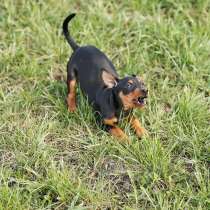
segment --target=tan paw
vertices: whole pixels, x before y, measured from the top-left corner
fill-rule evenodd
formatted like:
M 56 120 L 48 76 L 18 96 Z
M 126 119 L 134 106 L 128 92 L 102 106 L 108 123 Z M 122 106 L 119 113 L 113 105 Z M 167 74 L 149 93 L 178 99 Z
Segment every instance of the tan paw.
M 71 97 L 70 93 L 69 96 L 67 98 L 68 111 L 71 112 L 75 112 L 76 110 L 76 104 L 75 97 Z
M 110 132 L 113 136 L 117 138 L 118 140 L 119 141 L 123 143 L 127 143 L 130 144 L 131 142 L 127 135 L 119 128 L 118 127 L 115 127 L 111 128 Z
M 68 106 L 68 111 L 71 112 L 75 112 L 76 110 L 76 106 Z
M 148 136 L 148 133 L 146 129 L 142 127 L 135 130 L 137 136 L 141 138 L 143 136 Z

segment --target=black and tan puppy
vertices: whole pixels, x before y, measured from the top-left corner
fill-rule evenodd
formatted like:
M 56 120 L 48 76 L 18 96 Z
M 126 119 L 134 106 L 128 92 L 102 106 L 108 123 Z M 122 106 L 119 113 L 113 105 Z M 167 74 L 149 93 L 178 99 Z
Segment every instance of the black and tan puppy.
M 134 75 L 120 79 L 113 65 L 106 55 L 94 46 L 78 46 L 71 37 L 68 30 L 68 23 L 76 14 L 71 14 L 63 21 L 63 33 L 69 44 L 74 51 L 67 65 L 67 78 L 68 94 L 67 99 L 68 109 L 72 112 L 76 110 L 76 83 L 78 82 L 83 93 L 87 95 L 89 103 L 93 105 L 94 109 L 99 113 L 102 118 L 103 122 L 106 126 L 111 134 L 122 140 L 129 141 L 125 133 L 117 126 L 120 114 L 123 111 L 125 115 L 129 116 L 129 121 L 139 137 L 140 137 L 145 133 L 145 129 L 141 125 L 138 119 L 135 118 L 131 113 L 134 108 L 140 108 L 144 107 L 148 91 L 146 89 L 143 82 L 139 78 Z

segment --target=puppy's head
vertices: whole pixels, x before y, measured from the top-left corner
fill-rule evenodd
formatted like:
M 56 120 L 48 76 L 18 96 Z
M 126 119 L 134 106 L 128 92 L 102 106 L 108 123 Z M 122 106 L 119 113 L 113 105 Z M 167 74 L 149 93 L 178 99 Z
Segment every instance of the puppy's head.
M 128 76 L 122 79 L 119 79 L 117 75 L 113 75 L 106 71 L 102 71 L 102 78 L 104 83 L 106 87 L 111 88 L 114 90 L 115 94 L 118 98 L 122 105 L 124 110 L 127 110 L 135 108 L 143 108 L 145 105 L 145 99 L 147 98 L 148 92 L 142 79 L 136 76 L 137 75 Z
M 147 98 L 148 92 L 142 79 L 134 75 L 132 75 L 119 80 L 118 80 L 117 84 L 115 88 L 117 90 L 117 94 L 123 106 L 123 110 L 127 110 L 135 108 L 143 108 L 145 105 L 145 99 Z

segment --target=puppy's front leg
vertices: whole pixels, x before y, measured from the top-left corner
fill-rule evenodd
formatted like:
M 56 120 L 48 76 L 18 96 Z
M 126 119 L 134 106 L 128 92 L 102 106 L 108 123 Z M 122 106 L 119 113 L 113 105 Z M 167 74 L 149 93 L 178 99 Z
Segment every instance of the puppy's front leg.
M 148 135 L 146 129 L 143 127 L 142 126 L 140 122 L 136 117 L 132 116 L 130 119 L 130 122 L 132 127 L 135 131 L 138 137 L 142 137 L 144 135 Z
M 119 140 L 125 142 L 130 143 L 130 141 L 127 135 L 117 126 L 116 125 L 116 124 L 118 121 L 116 117 L 111 117 L 113 118 L 105 118 L 104 120 L 104 124 L 112 127 L 109 129 L 109 133 L 110 133 L 114 136 Z

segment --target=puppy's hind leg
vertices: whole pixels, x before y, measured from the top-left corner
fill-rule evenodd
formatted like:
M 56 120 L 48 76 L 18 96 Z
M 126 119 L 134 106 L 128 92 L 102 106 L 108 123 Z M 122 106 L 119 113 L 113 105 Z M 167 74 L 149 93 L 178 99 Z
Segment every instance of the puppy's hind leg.
M 67 87 L 68 91 L 67 100 L 68 110 L 71 112 L 75 112 L 76 110 L 76 73 L 75 69 L 71 68 L 68 67 L 67 80 Z

